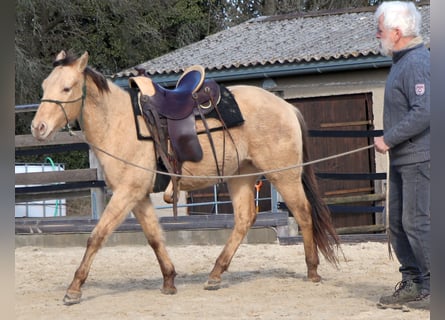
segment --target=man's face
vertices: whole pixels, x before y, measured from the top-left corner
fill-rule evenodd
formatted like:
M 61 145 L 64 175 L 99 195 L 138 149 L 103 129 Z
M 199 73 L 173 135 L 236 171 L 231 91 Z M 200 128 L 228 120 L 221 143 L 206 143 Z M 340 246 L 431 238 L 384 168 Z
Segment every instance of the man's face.
M 376 38 L 379 39 L 380 43 L 380 53 L 386 56 L 392 56 L 392 52 L 393 52 L 396 41 L 396 33 L 397 33 L 395 29 L 389 29 L 384 27 L 383 18 L 384 20 L 384 18 L 383 14 L 379 17 L 378 22 L 378 28 L 376 34 Z

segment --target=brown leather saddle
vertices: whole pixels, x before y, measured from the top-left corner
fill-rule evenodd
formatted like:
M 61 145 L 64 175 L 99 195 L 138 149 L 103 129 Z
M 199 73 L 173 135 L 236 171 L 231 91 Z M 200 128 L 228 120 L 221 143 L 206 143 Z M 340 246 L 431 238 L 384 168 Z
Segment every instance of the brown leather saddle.
M 141 93 L 140 100 L 140 106 L 149 127 L 151 134 L 159 137 L 159 143 L 163 145 L 161 152 L 168 153 L 167 140 L 169 140 L 174 153 L 173 157 L 180 163 L 187 161 L 199 162 L 202 158 L 203 154 L 196 130 L 195 118 L 200 115 L 203 119 L 204 115 L 210 112 L 218 103 L 221 97 L 220 86 L 213 80 L 205 79 L 205 70 L 201 65 L 196 65 L 186 69 L 182 75 L 178 80 L 175 89 L 167 89 L 154 82 L 149 78 L 145 76 L 134 77 L 130 78 L 130 87 L 138 87 Z M 180 171 L 177 166 L 173 171 Z

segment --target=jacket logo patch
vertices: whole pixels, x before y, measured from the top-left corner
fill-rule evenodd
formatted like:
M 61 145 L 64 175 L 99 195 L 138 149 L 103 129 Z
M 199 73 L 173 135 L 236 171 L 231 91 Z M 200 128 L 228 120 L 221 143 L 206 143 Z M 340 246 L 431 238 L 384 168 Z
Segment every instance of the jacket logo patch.
M 416 95 L 418 95 L 419 96 L 424 94 L 425 92 L 425 84 L 416 84 L 415 87 L 415 91 Z

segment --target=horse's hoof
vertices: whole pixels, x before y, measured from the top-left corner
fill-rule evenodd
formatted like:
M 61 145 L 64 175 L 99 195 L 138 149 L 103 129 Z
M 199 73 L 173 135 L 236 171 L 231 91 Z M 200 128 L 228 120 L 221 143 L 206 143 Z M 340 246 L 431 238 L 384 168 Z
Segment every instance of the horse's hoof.
M 163 294 L 168 295 L 173 295 L 177 293 L 177 289 L 174 287 L 163 287 L 160 289 Z
M 65 296 L 64 297 L 63 301 L 65 305 L 71 305 L 80 303 L 81 297 L 81 292 L 67 292 Z
M 215 280 L 209 279 L 204 285 L 204 289 L 207 290 L 217 290 L 221 288 L 221 280 Z
M 310 281 L 315 282 L 313 283 L 317 283 L 320 282 L 322 278 L 320 277 L 322 276 L 316 275 L 314 276 L 308 277 Z

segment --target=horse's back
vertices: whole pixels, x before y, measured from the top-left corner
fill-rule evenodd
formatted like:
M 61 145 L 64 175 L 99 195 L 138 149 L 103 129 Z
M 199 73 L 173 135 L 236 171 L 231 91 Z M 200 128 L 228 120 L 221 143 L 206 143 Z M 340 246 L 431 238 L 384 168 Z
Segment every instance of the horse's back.
M 301 130 L 299 112 L 295 107 L 283 99 L 270 92 L 259 87 L 244 85 L 237 85 L 228 87 L 237 102 L 245 120 L 244 129 L 244 134 L 251 134 L 261 137 L 265 143 L 286 137 L 292 140 L 301 140 Z
M 244 117 L 248 118 L 251 117 L 259 117 L 272 120 L 276 118 L 279 119 L 287 118 L 289 119 L 282 124 L 290 123 L 294 124 L 294 120 L 298 122 L 298 118 L 296 118 L 296 108 L 283 99 L 268 91 L 259 87 L 246 85 L 237 85 L 233 86 L 229 86 L 228 88 L 234 96 Z

